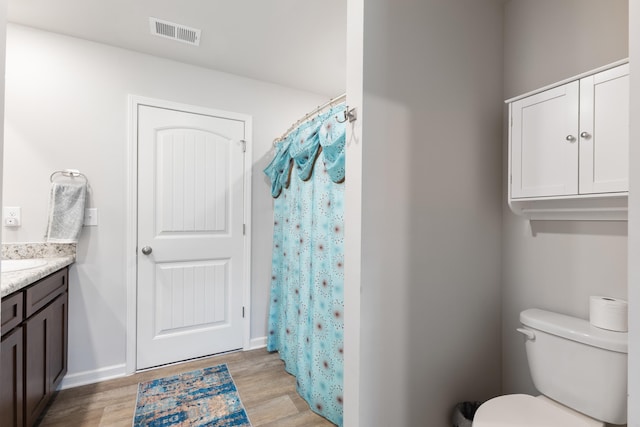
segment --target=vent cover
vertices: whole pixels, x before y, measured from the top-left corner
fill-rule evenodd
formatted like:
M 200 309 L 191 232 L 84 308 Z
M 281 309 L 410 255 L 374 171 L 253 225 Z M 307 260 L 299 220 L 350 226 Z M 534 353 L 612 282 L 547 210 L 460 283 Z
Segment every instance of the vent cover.
M 150 17 L 149 20 L 151 34 L 157 36 L 171 39 L 192 45 L 199 46 L 201 30 L 187 27 L 186 26 Z

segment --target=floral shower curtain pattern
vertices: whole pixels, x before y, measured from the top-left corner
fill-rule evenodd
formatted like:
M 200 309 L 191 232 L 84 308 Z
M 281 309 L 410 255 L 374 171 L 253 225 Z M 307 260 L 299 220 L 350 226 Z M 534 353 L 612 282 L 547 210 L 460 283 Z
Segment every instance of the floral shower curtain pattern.
M 278 351 L 287 371 L 296 376 L 298 393 L 309 403 L 312 410 L 341 427 L 343 416 L 343 363 L 344 249 L 344 153 L 346 125 L 336 120 L 343 115 L 345 105 L 341 105 L 303 124 L 277 145 L 275 157 L 265 171 L 271 182 L 271 191 L 274 198 L 274 229 L 271 296 L 267 347 L 269 351 Z

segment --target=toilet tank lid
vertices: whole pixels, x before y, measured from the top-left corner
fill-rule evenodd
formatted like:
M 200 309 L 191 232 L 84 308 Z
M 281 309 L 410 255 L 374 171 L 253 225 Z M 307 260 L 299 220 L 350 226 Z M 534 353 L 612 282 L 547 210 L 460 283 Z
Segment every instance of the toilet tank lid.
M 622 353 L 628 353 L 628 334 L 625 332 L 616 332 L 606 330 L 592 326 L 587 320 L 539 309 L 528 309 L 520 312 L 520 322 L 524 325 L 537 330 L 596 347 Z

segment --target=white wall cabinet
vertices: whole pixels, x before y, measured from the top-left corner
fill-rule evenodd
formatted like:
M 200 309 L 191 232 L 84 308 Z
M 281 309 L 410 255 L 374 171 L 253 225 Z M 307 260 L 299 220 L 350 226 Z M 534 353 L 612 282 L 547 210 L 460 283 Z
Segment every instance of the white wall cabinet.
M 629 64 L 622 64 L 582 75 L 530 94 L 508 101 L 510 118 L 509 137 L 509 203 L 514 212 L 527 215 L 533 219 L 626 219 L 628 182 L 629 120 Z

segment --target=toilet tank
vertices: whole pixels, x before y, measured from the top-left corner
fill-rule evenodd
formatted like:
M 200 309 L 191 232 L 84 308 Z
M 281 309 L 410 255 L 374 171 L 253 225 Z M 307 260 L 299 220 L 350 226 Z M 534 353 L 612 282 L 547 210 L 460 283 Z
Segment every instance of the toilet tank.
M 568 407 L 598 420 L 613 424 L 625 424 L 627 420 L 627 362 L 628 342 L 627 333 L 608 331 L 594 327 L 586 320 L 537 309 L 527 309 L 520 314 L 520 320 L 524 327 L 521 331 L 526 335 L 526 352 L 531 375 L 535 386 L 540 393 Z

